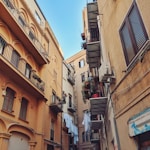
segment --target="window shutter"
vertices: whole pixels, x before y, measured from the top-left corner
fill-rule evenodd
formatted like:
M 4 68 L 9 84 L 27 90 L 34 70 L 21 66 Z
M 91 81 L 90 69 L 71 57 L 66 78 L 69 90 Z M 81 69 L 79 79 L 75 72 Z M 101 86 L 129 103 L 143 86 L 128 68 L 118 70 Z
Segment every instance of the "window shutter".
M 6 95 L 4 99 L 3 108 L 3 110 L 7 111 L 11 113 L 12 111 L 12 110 L 14 99 L 14 97 L 15 93 L 12 89 L 8 88 L 6 90 Z
M 20 55 L 14 50 L 12 54 L 11 63 L 17 68 L 19 63 Z
M 5 48 L 6 44 L 5 40 L 1 37 L 0 38 L 0 54 L 2 54 L 4 49 Z
M 126 50 L 127 51 L 123 51 L 125 52 L 125 57 L 127 57 L 126 61 L 128 61 L 127 64 L 130 62 L 135 55 L 134 49 L 133 46 L 130 35 L 129 36 L 129 31 L 126 25 L 126 23 L 123 27 L 121 32 L 123 40 L 124 46 Z
M 24 98 L 22 98 L 20 112 L 20 116 L 19 117 L 24 120 L 26 120 L 27 109 L 28 101 Z
M 136 8 L 134 7 L 133 6 L 131 13 L 129 15 L 129 19 L 132 30 L 132 32 L 133 32 L 137 47 L 138 47 L 138 50 L 140 50 L 140 49 L 143 45 L 147 39 L 146 35 L 144 31 L 144 28 L 140 19 L 140 17 L 138 13 Z

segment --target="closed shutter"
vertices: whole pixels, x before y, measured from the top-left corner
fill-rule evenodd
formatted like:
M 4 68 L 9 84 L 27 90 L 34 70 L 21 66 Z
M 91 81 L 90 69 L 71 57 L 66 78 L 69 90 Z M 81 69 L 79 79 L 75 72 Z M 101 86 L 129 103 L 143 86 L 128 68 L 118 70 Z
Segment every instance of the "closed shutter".
M 12 54 L 11 61 L 12 65 L 13 64 L 17 69 L 18 67 L 20 56 L 21 55 L 17 54 L 19 53 L 14 50 Z
M 0 38 L 0 54 L 3 54 L 3 51 L 6 45 L 6 44 L 5 40 L 1 37 Z
M 19 114 L 20 119 L 26 120 L 26 116 L 27 112 L 28 101 L 24 98 L 22 98 L 20 112 L 20 116 Z
M 4 110 L 11 113 L 12 111 L 12 110 L 14 99 L 14 97 L 15 93 L 12 89 L 8 88 L 6 90 L 6 96 L 4 97 L 3 110 Z

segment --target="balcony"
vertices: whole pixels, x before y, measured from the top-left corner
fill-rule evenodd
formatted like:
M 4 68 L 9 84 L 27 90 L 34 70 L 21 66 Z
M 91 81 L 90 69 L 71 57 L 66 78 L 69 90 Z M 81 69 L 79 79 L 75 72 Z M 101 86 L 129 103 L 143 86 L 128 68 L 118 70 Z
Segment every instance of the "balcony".
M 19 67 L 15 67 L 11 60 L 12 51 L 13 51 L 12 47 L 6 46 L 2 53 L 1 51 L 0 53 L 0 57 L 1 71 L 2 71 L 4 75 L 11 78 L 13 82 L 19 85 L 20 85 L 21 82 L 21 87 L 25 90 L 27 91 L 35 97 L 40 98 L 40 99 L 44 98 L 45 83 L 36 75 L 37 76 L 35 79 L 33 72 L 31 72 L 31 75 L 29 77 L 25 76 L 25 63 L 20 59 L 18 66 Z
M 7 24 L 8 27 L 13 33 L 16 37 L 16 38 L 20 40 L 21 44 L 22 42 L 25 47 L 27 51 L 28 50 L 32 55 L 35 59 L 38 64 L 41 65 L 47 64 L 49 62 L 48 58 L 48 54 L 46 50 L 44 49 L 42 45 L 32 32 L 29 26 L 23 19 L 20 14 L 19 10 L 16 9 L 11 0 L 0 0 L 0 19 Z
M 56 96 L 53 97 L 55 97 L 52 101 L 49 107 L 50 107 L 51 111 L 55 113 L 56 114 L 61 113 L 59 112 L 63 112 L 62 109 L 62 104 L 60 99 Z
M 93 130 L 97 130 L 101 129 L 103 124 L 102 120 L 91 120 L 91 129 Z
M 68 106 L 68 111 L 70 111 L 72 113 L 76 112 L 76 108 L 75 105 L 72 104 Z
M 89 65 L 89 68 L 95 68 L 100 67 L 101 63 L 100 62 L 100 42 L 99 41 L 97 42 L 93 42 L 87 43 L 86 59 L 86 60 Z
M 101 57 L 100 52 L 101 48 L 100 47 L 99 32 L 97 20 L 98 13 L 98 9 L 97 2 L 93 1 L 95 2 L 88 3 L 87 6 L 88 22 L 88 26 L 89 32 L 86 43 L 86 50 L 87 48 L 86 57 L 87 63 L 89 64 L 89 68 L 96 68 L 100 67 L 101 63 L 100 62 L 100 55 Z
M 109 98 L 105 97 L 94 97 L 96 98 L 92 98 L 88 99 L 90 100 L 90 109 L 91 115 L 105 115 L 106 108 L 107 104 L 107 99 Z
M 96 133 L 92 132 L 91 134 L 91 138 L 90 139 L 91 143 L 99 143 L 100 141 L 100 137 L 99 132 Z
M 87 80 L 83 83 L 82 90 L 82 95 L 84 100 L 92 98 L 103 97 L 105 96 L 104 90 L 102 82 L 99 82 L 99 78 L 95 76 L 96 77 L 89 77 L 91 78 Z
M 73 76 L 70 74 L 69 73 L 67 79 L 71 85 L 74 85 L 75 84 L 75 80 Z
M 92 42 L 99 41 L 99 32 L 97 20 L 98 12 L 98 7 L 97 2 L 93 2 L 91 3 L 87 3 L 87 11 L 88 23 L 88 27 L 90 36 L 88 37 L 88 41 L 86 42 Z

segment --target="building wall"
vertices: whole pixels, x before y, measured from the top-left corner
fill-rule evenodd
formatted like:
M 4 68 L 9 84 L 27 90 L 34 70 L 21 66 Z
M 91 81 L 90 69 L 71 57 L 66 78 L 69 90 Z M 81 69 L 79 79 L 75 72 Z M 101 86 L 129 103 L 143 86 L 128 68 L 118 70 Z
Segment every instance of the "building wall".
M 132 0 L 120 1 L 111 0 L 111 1 L 106 0 L 104 1 L 98 1 L 99 6 L 99 10 L 101 14 L 100 17 L 101 26 L 100 26 L 102 41 L 103 41 L 102 46 L 107 54 L 110 61 L 111 67 L 114 71 L 116 79 L 116 83 L 111 86 L 112 97 L 114 105 L 115 116 L 117 124 L 120 142 L 121 149 L 125 150 L 129 149 L 137 149 L 137 146 L 135 138 L 129 136 L 129 126 L 128 122 L 131 117 L 141 112 L 145 109 L 149 107 L 148 101 L 149 97 L 149 76 L 150 78 L 149 69 L 150 68 L 149 61 L 149 54 L 150 56 L 149 47 L 142 60 L 143 61 L 138 60 L 130 67 L 127 66 L 126 63 L 122 45 L 119 33 L 119 31 L 126 16 L 130 9 L 133 2 Z M 148 35 L 149 37 L 150 32 L 150 28 L 148 14 L 149 10 L 150 2 L 148 1 L 137 0 L 136 3 Z
M 91 146 L 91 143 L 87 142 L 88 143 L 83 143 L 82 136 L 83 131 L 84 133 L 84 127 L 82 123 L 83 119 L 84 110 L 87 110 L 89 107 L 89 101 L 86 101 L 86 103 L 83 99 L 82 92 L 82 87 L 83 83 L 81 79 L 81 74 L 85 74 L 85 81 L 87 78 L 88 66 L 86 62 L 86 51 L 84 50 L 82 50 L 80 51 L 71 57 L 66 60 L 67 63 L 70 63 L 74 66 L 75 70 L 75 88 L 74 86 L 75 90 L 77 103 L 77 110 L 78 122 L 79 138 L 79 149 L 87 148 L 89 145 L 90 144 Z M 80 69 L 79 64 L 79 63 L 82 59 L 83 60 L 85 61 L 85 65 L 82 67 Z
M 0 116 L 0 133 L 1 131 L 0 140 L 0 149 L 10 149 L 8 145 L 9 145 L 13 138 L 10 137 L 14 136 L 14 140 L 21 135 L 20 138 L 25 137 L 24 139 L 29 141 L 30 149 L 42 150 L 40 149 L 47 150 L 47 144 L 52 145 L 61 145 L 61 114 L 57 115 L 50 110 L 49 106 L 51 103 L 52 91 L 53 89 L 61 100 L 62 94 L 62 65 L 63 55 L 58 42 L 56 38 L 44 16 L 35 1 L 14 1 L 11 3 L 5 3 L 5 1 L 0 1 L 0 13 L 5 15 L 0 15 L 0 27 L 1 25 L 0 35 L 7 43 L 7 47 L 5 48 L 3 53 L 0 54 L 0 61 L 1 65 L 0 72 L 0 87 L 1 85 L 0 94 L 0 107 L 1 111 Z M 3 105 L 7 87 L 11 88 L 15 91 L 15 95 L 12 112 L 8 112 L 3 110 Z M 27 115 L 25 120 L 20 119 L 19 116 L 21 104 L 22 97 L 25 97 L 28 101 L 27 111 Z M 15 67 L 12 65 L 11 60 L 12 53 L 14 49 L 20 54 L 21 58 L 19 61 L 19 66 Z M 34 80 L 25 76 L 26 62 L 33 68 L 31 74 L 34 73 L 38 79 Z M 54 127 L 55 133 L 54 137 L 54 142 L 50 142 L 50 136 L 51 120 L 54 120 Z M 42 21 L 42 25 L 36 20 L 34 15 L 35 9 L 39 15 Z M 30 29 L 35 37 L 31 40 L 28 34 Z M 21 24 L 18 19 L 19 14 L 24 21 L 25 25 Z M 44 89 L 40 89 L 39 85 L 41 81 L 37 81 L 41 79 L 44 85 Z

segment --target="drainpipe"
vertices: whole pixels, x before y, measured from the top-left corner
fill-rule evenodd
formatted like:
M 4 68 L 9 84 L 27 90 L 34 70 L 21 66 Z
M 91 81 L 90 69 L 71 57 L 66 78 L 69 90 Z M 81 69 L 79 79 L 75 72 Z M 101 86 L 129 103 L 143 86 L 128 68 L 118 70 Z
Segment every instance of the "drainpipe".
M 119 150 L 121 150 L 119 137 L 117 125 L 115 117 L 114 109 L 113 104 L 112 97 L 111 99 L 111 94 L 110 87 L 108 87 L 108 90 L 110 91 L 108 91 L 110 95 L 110 99 L 109 100 L 111 104 L 111 106 L 113 113 L 113 121 L 115 129 L 116 138 L 118 149 Z
M 61 113 L 61 150 L 63 150 L 63 146 L 62 143 L 63 145 L 62 140 L 62 111 Z M 62 106 L 64 104 L 61 104 L 61 108 Z

